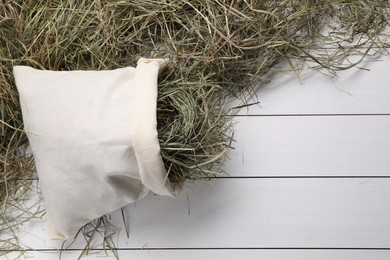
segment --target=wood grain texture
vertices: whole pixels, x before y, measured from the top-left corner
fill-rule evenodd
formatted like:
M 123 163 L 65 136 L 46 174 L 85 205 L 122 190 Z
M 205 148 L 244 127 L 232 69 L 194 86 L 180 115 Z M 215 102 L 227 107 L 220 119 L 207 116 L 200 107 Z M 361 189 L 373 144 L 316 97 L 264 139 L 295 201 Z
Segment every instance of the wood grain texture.
M 229 154 L 230 160 L 226 161 L 225 167 L 231 176 L 204 183 L 189 184 L 180 197 L 176 199 L 150 195 L 146 198 L 127 207 L 127 220 L 130 226 L 130 238 L 126 239 L 120 212 L 112 212 L 110 221 L 121 229 L 113 239 L 121 259 L 220 259 L 311 260 L 390 260 L 390 76 L 388 72 L 390 57 L 380 57 L 381 62 L 369 61 L 360 65 L 372 71 L 355 69 L 340 73 L 340 78 L 332 80 L 325 76 L 305 71 L 301 76 L 301 83 L 293 73 L 288 74 L 260 87 L 257 94 L 262 106 L 246 108 L 240 111 L 235 128 L 235 149 Z M 58 259 L 62 241 L 48 240 L 46 219 L 26 224 L 20 234 L 21 244 L 32 250 L 25 254 L 33 259 Z M 80 236 L 73 244 L 67 240 L 61 260 L 77 259 L 86 242 Z M 94 250 L 94 254 L 82 259 L 100 259 L 105 254 Z M 101 248 L 102 238 L 98 234 L 94 240 L 94 248 Z M 8 254 L 8 259 L 15 259 L 19 252 Z
M 235 148 L 229 155 L 230 159 L 225 162 L 225 169 L 232 176 L 356 176 L 390 176 L 390 116 L 341 116 L 267 117 L 239 117 L 235 126 L 235 136 L 236 142 L 232 144 Z
M 300 79 L 292 72 L 282 75 L 275 73 L 274 78 L 270 83 L 260 85 L 256 93 L 261 106 L 253 106 L 241 110 L 239 114 L 244 115 L 305 114 L 365 114 L 390 113 L 390 83 L 389 78 L 390 56 L 382 56 L 375 60 L 371 59 L 361 64 L 362 67 L 371 71 L 355 68 L 345 71 L 339 73 L 337 78 L 333 78 L 314 71 L 305 70 L 300 74 Z M 291 69 L 287 64 L 279 65 L 273 70 L 280 70 Z M 232 106 L 240 104 L 237 101 L 232 103 Z
M 170 198 L 151 195 L 135 204 L 128 206 L 128 222 L 130 226 L 130 239 L 126 239 L 125 232 L 120 232 L 116 245 L 120 248 L 279 248 L 390 248 L 390 179 L 286 179 L 223 179 L 215 180 L 211 184 L 201 183 L 185 190 L 179 198 Z M 47 225 L 45 221 L 34 225 L 21 235 L 22 242 L 26 247 L 38 249 L 61 248 L 62 241 L 49 240 L 47 234 Z M 116 212 L 112 217 L 112 222 L 118 226 L 123 226 L 120 214 Z M 82 249 L 86 242 L 79 238 L 70 248 Z M 102 243 L 97 238 L 96 244 Z

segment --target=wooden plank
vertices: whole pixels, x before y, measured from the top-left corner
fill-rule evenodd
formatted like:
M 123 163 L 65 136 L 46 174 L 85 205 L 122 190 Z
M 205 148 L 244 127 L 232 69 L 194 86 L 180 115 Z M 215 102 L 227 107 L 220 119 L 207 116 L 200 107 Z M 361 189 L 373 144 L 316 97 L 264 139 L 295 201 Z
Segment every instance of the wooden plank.
M 140 250 L 132 251 L 118 250 L 119 259 L 155 260 L 157 259 L 162 260 L 187 259 L 185 260 L 213 259 L 236 260 L 236 259 L 255 260 L 261 259 L 264 260 L 278 260 L 282 259 L 297 260 L 344 260 L 348 259 L 359 260 L 386 260 L 390 259 L 390 251 L 378 250 L 373 251 L 371 250 L 252 250 L 238 250 L 236 249 L 230 250 L 150 250 Z M 24 255 L 33 259 L 51 260 L 59 258 L 60 252 L 55 252 L 46 251 L 42 252 L 28 252 Z M 83 257 L 82 260 L 99 259 L 117 259 L 108 252 L 109 256 L 102 252 L 91 252 L 90 254 Z M 80 255 L 82 251 L 64 251 L 61 255 L 61 260 L 72 260 L 77 259 Z M 17 256 L 17 253 L 9 254 L 8 259 L 15 259 L 14 256 Z
M 130 239 L 126 238 L 123 228 L 118 237 L 114 237 L 115 245 L 122 248 L 265 248 L 390 248 L 390 179 L 345 178 L 341 179 L 234 179 L 217 179 L 210 184 L 200 183 L 193 187 L 185 189 L 179 198 L 162 197 L 151 195 L 135 204 L 127 207 L 130 230 Z M 46 221 L 30 225 L 20 236 L 22 242 L 27 248 L 42 249 L 61 248 L 62 242 L 48 239 Z M 112 216 L 112 223 L 123 227 L 120 213 L 116 212 Z M 70 248 L 82 249 L 86 243 L 80 238 Z M 96 245 L 101 244 L 101 237 L 97 236 Z
M 266 116 L 237 117 L 234 137 L 236 141 L 233 145 L 235 149 L 230 152 L 223 168 L 227 171 L 230 176 L 257 176 L 261 177 L 268 176 L 274 177 L 283 176 L 390 176 L 390 161 L 387 157 L 390 153 L 390 115 L 388 116 Z
M 235 148 L 229 155 L 230 159 L 225 162 L 225 168 L 231 176 L 390 176 L 390 116 L 332 116 L 314 117 L 310 116 L 300 117 L 255 117 L 239 117 L 235 126 L 235 136 L 236 142 L 232 144 Z
M 261 84 L 256 93 L 260 102 L 260 106 L 253 106 L 248 109 L 241 109 L 239 114 L 244 115 L 287 114 L 365 114 L 390 113 L 390 87 L 389 83 L 390 79 L 389 69 L 390 65 L 390 56 L 384 56 L 374 60 L 368 60 L 360 66 L 370 70 L 371 71 L 367 71 L 356 68 L 346 71 L 340 72 L 338 78 L 333 78 L 314 71 L 304 70 L 301 75 L 299 80 L 293 72 L 284 75 L 279 73 L 273 74 L 274 80 L 267 84 Z M 278 66 L 273 70 L 286 69 L 290 69 L 287 64 Z M 231 103 L 231 106 L 239 105 L 238 101 Z M 249 104 L 254 100 L 248 100 Z

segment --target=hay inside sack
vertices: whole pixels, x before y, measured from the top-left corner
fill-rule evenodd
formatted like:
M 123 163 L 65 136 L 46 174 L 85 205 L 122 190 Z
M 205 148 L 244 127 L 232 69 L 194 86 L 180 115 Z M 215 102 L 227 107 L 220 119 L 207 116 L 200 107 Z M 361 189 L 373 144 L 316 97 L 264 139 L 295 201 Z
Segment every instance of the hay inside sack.
M 218 167 L 230 149 L 232 138 L 232 118 L 224 109 L 226 101 L 232 97 L 246 98 L 257 83 L 265 81 L 264 76 L 278 62 L 287 61 L 296 72 L 302 63 L 330 74 L 356 66 L 362 58 L 383 53 L 388 46 L 390 1 L 379 0 L 367 1 L 361 0 L 273 1 L 269 0 L 255 1 L 221 1 L 156 0 L 140 1 L 10 1 L 0 0 L 0 194 L 1 214 L 0 231 L 12 230 L 20 218 L 7 218 L 10 209 L 18 206 L 30 184 L 33 178 L 34 168 L 31 157 L 23 154 L 21 147 L 28 144 L 23 128 L 20 107 L 12 73 L 12 65 L 27 65 L 38 69 L 59 70 L 105 70 L 134 65 L 139 57 L 165 57 L 173 61 L 160 78 L 157 118 L 160 144 L 165 167 L 170 179 L 177 182 L 212 177 L 224 171 Z M 4 248 L 14 248 L 16 243 L 3 240 Z M 350 57 L 359 57 L 352 62 Z

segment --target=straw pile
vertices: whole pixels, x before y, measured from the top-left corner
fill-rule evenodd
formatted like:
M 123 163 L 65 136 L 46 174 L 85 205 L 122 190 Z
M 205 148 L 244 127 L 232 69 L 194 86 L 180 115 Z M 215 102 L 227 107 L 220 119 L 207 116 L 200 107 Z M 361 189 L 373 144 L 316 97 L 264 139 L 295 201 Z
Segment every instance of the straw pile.
M 33 170 L 32 159 L 22 154 L 20 147 L 27 143 L 23 128 L 19 102 L 12 74 L 12 65 L 28 65 L 36 68 L 55 70 L 102 70 L 134 65 L 139 57 L 168 57 L 173 61 L 160 79 L 158 106 L 159 135 L 163 157 L 169 177 L 174 181 L 211 177 L 221 171 L 213 166 L 218 165 L 229 149 L 232 137 L 231 118 L 224 110 L 225 101 L 232 97 L 246 97 L 253 88 L 273 66 L 281 61 L 289 62 L 293 71 L 298 71 L 302 62 L 330 73 L 356 66 L 363 57 L 380 53 L 387 47 L 390 3 L 385 0 L 283 0 L 279 1 L 265 0 L 189 0 L 101 1 L 20 1 L 0 0 L 0 198 L 3 210 L 15 200 L 15 191 L 27 187 L 27 182 L 18 181 L 31 178 Z M 353 55 L 359 57 L 355 63 L 350 60 Z

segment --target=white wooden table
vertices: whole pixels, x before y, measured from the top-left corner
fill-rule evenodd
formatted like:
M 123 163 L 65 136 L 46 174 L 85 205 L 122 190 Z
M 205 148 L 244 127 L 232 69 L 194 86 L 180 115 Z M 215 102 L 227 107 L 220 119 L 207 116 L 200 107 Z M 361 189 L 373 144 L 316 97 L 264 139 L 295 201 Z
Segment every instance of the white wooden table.
M 306 72 L 301 75 L 302 85 L 293 73 L 284 76 L 260 88 L 257 93 L 262 106 L 242 110 L 236 118 L 235 135 L 236 142 L 225 167 L 230 175 L 205 183 L 189 184 L 178 199 L 151 196 L 127 207 L 127 218 L 130 228 L 130 239 L 127 238 L 123 228 L 114 239 L 121 259 L 204 259 L 321 260 L 325 259 L 338 260 L 384 260 L 390 259 L 390 57 L 381 57 L 379 61 L 369 61 L 361 65 L 371 72 L 355 69 L 341 73 L 339 80 L 333 80 L 320 74 Z M 28 224 L 20 236 L 22 243 L 28 250 L 25 256 L 35 259 L 58 259 L 61 242 L 48 239 L 46 221 L 42 219 Z M 62 252 L 62 259 L 77 259 L 86 242 L 80 239 Z M 111 221 L 119 227 L 123 227 L 120 211 L 111 215 Z M 85 259 L 100 259 L 106 254 L 94 249 Z M 7 256 L 12 260 L 19 252 L 13 252 Z

